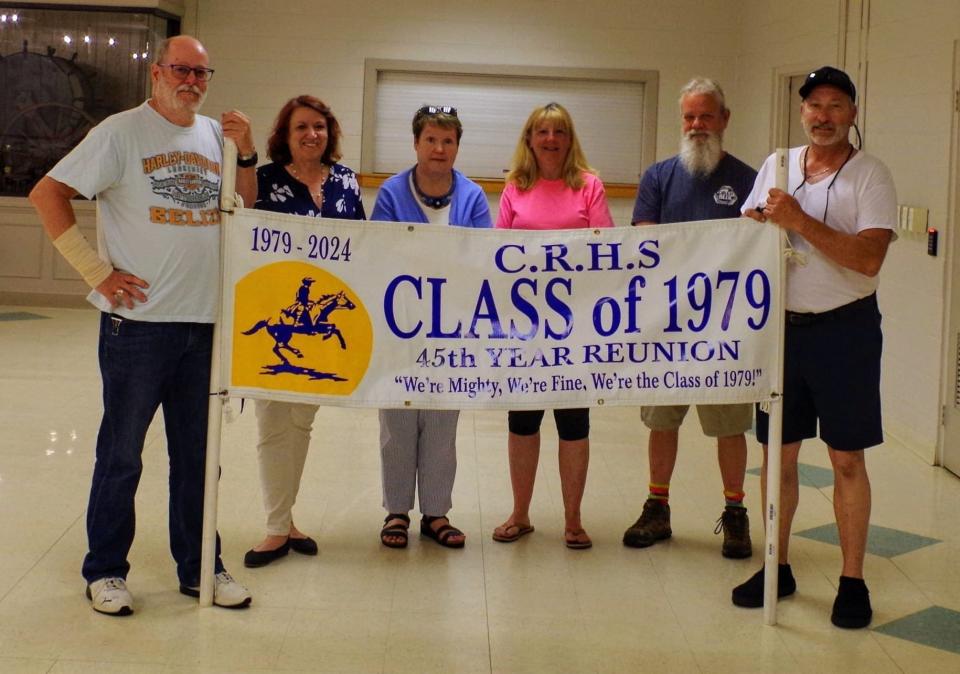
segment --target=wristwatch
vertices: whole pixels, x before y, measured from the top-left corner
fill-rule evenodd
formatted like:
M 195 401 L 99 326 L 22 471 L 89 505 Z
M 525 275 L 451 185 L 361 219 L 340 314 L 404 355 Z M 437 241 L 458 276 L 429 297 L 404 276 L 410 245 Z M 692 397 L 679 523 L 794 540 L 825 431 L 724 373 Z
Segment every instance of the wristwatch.
M 237 162 L 237 166 L 243 168 L 247 168 L 255 166 L 258 162 L 258 155 L 255 150 L 252 154 L 248 155 L 238 155 Z

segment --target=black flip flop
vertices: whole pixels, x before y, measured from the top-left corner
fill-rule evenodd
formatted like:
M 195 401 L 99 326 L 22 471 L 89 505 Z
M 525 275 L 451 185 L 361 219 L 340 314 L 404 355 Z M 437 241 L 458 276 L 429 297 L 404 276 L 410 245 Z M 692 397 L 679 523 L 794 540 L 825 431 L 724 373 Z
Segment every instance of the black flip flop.
M 588 535 L 586 541 L 580 541 L 575 539 L 571 539 L 570 536 L 579 537 L 581 534 L 586 535 L 585 529 L 581 529 L 577 530 L 565 530 L 564 537 L 566 547 L 573 550 L 583 550 L 591 548 L 593 544 Z

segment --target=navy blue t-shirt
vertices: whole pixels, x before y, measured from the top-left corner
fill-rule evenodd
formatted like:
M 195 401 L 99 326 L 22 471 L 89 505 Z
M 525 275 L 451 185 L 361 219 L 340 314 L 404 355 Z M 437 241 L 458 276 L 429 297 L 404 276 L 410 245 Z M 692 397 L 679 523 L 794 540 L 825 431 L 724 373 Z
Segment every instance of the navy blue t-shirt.
M 742 202 L 751 191 L 758 172 L 727 152 L 709 176 L 692 176 L 685 168 L 677 155 L 649 167 L 641 179 L 631 223 L 646 221 L 663 224 L 668 223 L 740 217 Z

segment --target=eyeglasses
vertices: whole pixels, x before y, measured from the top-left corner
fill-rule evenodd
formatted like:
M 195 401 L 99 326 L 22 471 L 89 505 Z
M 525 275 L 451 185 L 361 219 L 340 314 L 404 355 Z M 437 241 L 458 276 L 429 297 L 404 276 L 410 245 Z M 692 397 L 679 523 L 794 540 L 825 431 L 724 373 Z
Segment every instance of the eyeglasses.
M 172 75 L 178 80 L 185 80 L 192 72 L 196 80 L 202 82 L 206 82 L 211 79 L 215 71 L 212 69 L 200 67 L 191 67 L 186 65 L 158 63 L 159 67 L 169 68 Z
M 426 105 L 417 110 L 417 116 L 426 115 L 446 114 L 454 117 L 458 116 L 457 108 L 450 106 L 434 106 Z

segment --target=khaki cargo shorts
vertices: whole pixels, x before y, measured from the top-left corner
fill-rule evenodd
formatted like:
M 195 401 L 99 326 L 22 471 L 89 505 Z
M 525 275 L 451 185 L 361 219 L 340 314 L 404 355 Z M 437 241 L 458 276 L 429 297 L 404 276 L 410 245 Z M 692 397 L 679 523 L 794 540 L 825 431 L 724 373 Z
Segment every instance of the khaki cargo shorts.
M 751 429 L 753 416 L 753 403 L 737 404 L 696 405 L 697 412 L 704 435 L 711 437 L 724 437 L 742 434 Z M 641 406 L 641 420 L 651 430 L 675 430 L 680 428 L 690 405 L 676 405 L 674 406 Z

